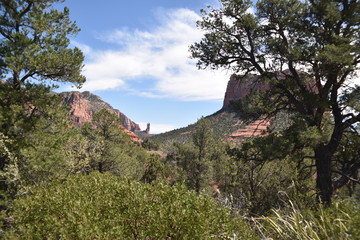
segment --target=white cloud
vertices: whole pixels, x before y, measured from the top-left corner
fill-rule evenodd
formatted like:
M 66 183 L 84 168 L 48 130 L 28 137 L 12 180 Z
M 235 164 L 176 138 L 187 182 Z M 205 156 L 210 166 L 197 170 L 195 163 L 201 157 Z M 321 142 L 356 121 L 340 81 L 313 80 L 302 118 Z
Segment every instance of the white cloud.
M 155 93 L 149 92 L 136 92 L 136 95 L 145 97 L 150 98 L 163 98 L 163 96 L 154 94 Z
M 150 128 L 150 134 L 157 134 L 167 132 L 180 127 L 177 126 L 175 126 L 173 125 L 167 124 L 151 123 Z M 141 129 L 146 129 L 147 125 L 147 123 L 139 123 Z
M 91 47 L 85 44 L 83 44 L 77 41 L 73 40 L 72 39 L 71 44 L 77 47 L 82 50 L 82 51 L 85 55 L 90 54 L 92 50 Z
M 149 31 L 131 30 L 124 28 L 101 37 L 101 40 L 117 44 L 118 49 L 103 51 L 93 49 L 88 46 L 75 42 L 74 44 L 83 50 L 87 57 L 87 61 L 84 74 L 87 78 L 87 82 L 83 85 L 83 90 L 87 90 L 92 91 L 119 88 L 131 91 L 136 93 L 136 89 L 131 89 L 131 81 L 138 79 L 155 79 L 155 84 L 147 89 L 142 89 L 138 94 L 142 96 L 151 97 L 161 97 L 174 98 L 186 101 L 195 100 L 219 100 L 223 98 L 228 78 L 225 72 L 215 72 L 200 70 L 196 69 L 196 61 L 189 58 L 190 54 L 188 50 L 189 46 L 193 43 L 200 40 L 202 36 L 202 32 L 196 28 L 195 23 L 201 17 L 192 11 L 187 9 L 182 9 L 168 10 L 157 10 L 157 17 L 159 21 L 159 26 Z

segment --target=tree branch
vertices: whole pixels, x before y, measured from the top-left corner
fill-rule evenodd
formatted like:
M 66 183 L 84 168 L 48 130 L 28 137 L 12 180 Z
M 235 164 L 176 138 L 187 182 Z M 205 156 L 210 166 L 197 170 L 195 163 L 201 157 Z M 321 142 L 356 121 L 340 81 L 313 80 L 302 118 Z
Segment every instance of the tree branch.
M 333 185 L 334 189 L 336 189 L 340 188 L 346 184 L 350 181 L 352 181 L 360 184 L 360 180 L 352 178 L 351 176 L 357 171 L 360 169 L 360 162 L 358 162 L 354 164 L 344 172 L 336 171 L 338 170 L 333 170 L 334 173 L 337 173 L 341 175 L 341 177 L 336 180 L 333 181 Z

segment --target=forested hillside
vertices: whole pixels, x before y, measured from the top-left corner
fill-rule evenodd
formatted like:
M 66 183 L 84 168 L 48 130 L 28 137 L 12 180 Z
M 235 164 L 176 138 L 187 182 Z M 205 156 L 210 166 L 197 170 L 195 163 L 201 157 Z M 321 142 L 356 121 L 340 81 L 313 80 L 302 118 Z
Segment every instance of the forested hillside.
M 70 19 L 69 8 L 58 8 L 62 0 L 0 0 L 0 170 L 0 239 L 247 239 L 319 239 L 360 239 L 360 190 L 359 186 L 360 150 L 360 86 L 354 84 L 360 65 L 360 1 L 339 1 L 261 0 L 257 1 L 219 0 L 220 6 L 201 10 L 202 17 L 197 24 L 204 34 L 202 39 L 190 46 L 190 54 L 197 60 L 199 69 L 226 69 L 235 73 L 228 87 L 223 109 L 187 127 L 134 142 L 124 128 L 136 131 L 137 126 L 90 92 L 83 93 L 88 98 L 96 98 L 96 110 L 83 110 L 92 117 L 75 121 L 69 105 L 64 105 L 64 95 L 52 94 L 56 84 L 69 83 L 81 88 L 86 80 L 83 75 L 84 53 L 69 42 L 79 31 L 75 21 Z

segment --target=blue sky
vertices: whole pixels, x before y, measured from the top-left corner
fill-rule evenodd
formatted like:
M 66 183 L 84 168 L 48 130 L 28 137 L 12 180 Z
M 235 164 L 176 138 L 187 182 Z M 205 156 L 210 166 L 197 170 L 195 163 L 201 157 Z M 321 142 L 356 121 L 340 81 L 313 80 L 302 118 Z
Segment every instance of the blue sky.
M 185 126 L 194 122 L 202 116 L 210 115 L 221 108 L 227 82 L 231 73 L 223 71 L 198 70 L 195 65 L 197 61 L 189 58 L 188 46 L 201 39 L 202 33 L 196 27 L 195 23 L 200 17 L 199 13 L 201 8 L 219 3 L 215 0 L 134 0 L 130 1 L 112 0 L 88 0 L 84 1 L 74 0 L 68 0 L 63 4 L 70 8 L 71 17 L 82 30 L 77 36 L 71 38 L 73 45 L 82 49 L 85 55 L 85 65 L 83 74 L 87 77 L 87 81 L 79 91 L 89 90 L 124 113 L 134 121 L 140 124 L 143 130 L 147 122 L 151 123 L 151 133 L 158 133 Z M 60 90 L 77 90 L 66 86 L 61 86 Z

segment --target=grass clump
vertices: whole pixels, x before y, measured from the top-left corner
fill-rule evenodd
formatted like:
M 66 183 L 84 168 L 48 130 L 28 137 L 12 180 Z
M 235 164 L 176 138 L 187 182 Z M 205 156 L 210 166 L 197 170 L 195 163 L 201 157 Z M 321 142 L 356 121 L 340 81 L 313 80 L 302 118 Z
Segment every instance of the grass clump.
M 360 239 L 360 232 L 359 228 L 360 224 L 360 205 L 358 201 L 346 200 L 335 201 L 331 207 L 325 209 L 320 203 L 315 209 L 302 209 L 294 204 L 290 200 L 289 205 L 286 209 L 278 210 L 272 210 L 273 212 L 270 216 L 254 218 L 253 219 L 259 233 L 263 239 L 275 239 L 292 240 L 296 239 L 303 240 L 351 240 L 356 240 Z

